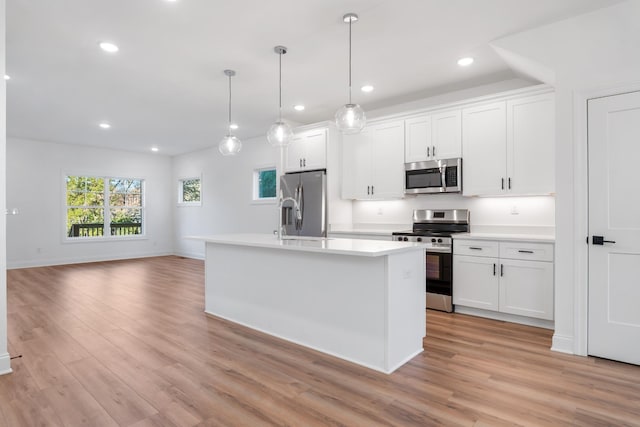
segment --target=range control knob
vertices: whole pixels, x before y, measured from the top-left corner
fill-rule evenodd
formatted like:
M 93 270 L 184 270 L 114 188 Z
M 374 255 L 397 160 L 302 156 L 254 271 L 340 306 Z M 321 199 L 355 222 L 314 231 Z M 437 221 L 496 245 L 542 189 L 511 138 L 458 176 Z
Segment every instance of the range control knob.
M 417 242 L 422 242 L 422 238 L 421 237 L 417 237 Z
M 404 237 L 403 240 L 403 241 L 408 242 L 409 240 L 409 238 L 408 237 Z
M 401 237 L 397 237 L 398 242 L 399 241 L 402 241 L 404 239 Z
M 438 238 L 437 241 L 438 243 L 442 243 L 442 239 L 440 238 Z
M 437 239 L 433 238 L 432 237 L 431 242 L 435 243 L 437 241 L 435 240 Z

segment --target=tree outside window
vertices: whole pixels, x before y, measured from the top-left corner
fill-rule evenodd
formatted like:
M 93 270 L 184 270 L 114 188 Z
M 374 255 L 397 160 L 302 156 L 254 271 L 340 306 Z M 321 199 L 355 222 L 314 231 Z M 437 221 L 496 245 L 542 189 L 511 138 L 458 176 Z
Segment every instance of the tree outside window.
M 275 167 L 269 167 L 254 170 L 254 177 L 253 181 L 254 194 L 253 199 L 257 201 L 260 200 L 275 200 L 277 189 L 277 173 Z
M 201 178 L 186 178 L 179 180 L 178 193 L 178 204 L 183 205 L 201 205 Z
M 71 238 L 97 238 L 107 236 L 122 236 L 141 235 L 143 228 L 143 181 L 139 179 L 127 178 L 112 178 L 81 176 L 66 176 L 66 237 Z

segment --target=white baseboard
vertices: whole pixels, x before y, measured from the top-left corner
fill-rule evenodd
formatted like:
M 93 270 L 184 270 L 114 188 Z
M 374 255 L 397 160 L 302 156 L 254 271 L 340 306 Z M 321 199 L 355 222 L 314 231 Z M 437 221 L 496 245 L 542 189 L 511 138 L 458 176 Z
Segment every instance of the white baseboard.
M 153 253 L 145 252 L 146 253 L 114 254 L 108 254 L 97 256 L 96 255 L 64 258 L 56 258 L 32 260 L 7 260 L 7 269 L 14 269 L 38 267 L 84 263 L 110 261 L 129 259 L 174 255 L 174 252 L 157 252 Z
M 204 260 L 205 258 L 204 254 L 200 253 L 182 252 L 177 252 L 173 255 L 187 258 L 200 260 Z
M 554 328 L 554 322 L 547 320 L 503 313 L 463 306 L 455 305 L 455 312 L 458 313 L 472 315 L 480 317 L 490 318 L 491 319 L 516 323 L 553 330 Z
M 10 355 L 7 353 L 0 355 L 0 375 L 8 374 L 12 372 L 12 370 L 10 364 Z
M 569 354 L 574 354 L 573 347 L 574 349 L 574 341 L 572 336 L 561 335 L 554 333 L 552 340 L 552 345 L 551 350 L 558 352 Z

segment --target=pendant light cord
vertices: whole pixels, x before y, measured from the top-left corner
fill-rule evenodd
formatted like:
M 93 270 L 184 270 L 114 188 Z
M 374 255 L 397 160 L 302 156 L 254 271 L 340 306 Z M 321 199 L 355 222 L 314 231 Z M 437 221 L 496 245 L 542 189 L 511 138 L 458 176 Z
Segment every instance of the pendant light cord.
M 352 25 L 353 19 L 350 19 L 349 22 L 349 104 L 352 104 L 352 75 L 351 77 L 352 72 L 351 68 L 352 60 Z
M 228 125 L 229 123 L 228 129 L 228 133 L 230 133 L 231 121 L 231 99 L 232 95 L 231 88 L 231 75 L 229 75 L 229 103 L 228 112 L 229 110 L 228 117 Z
M 281 113 L 282 107 L 282 51 L 280 51 L 279 54 L 279 121 L 282 121 L 282 117 Z

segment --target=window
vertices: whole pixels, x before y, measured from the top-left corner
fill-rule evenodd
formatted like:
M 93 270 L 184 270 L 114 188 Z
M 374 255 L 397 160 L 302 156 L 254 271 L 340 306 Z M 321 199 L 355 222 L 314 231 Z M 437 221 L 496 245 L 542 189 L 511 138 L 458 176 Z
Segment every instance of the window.
M 254 170 L 253 187 L 253 197 L 254 201 L 275 201 L 277 188 L 277 175 L 275 167 L 268 167 Z
M 201 206 L 201 178 L 186 178 L 179 180 L 178 185 L 178 205 L 188 205 Z
M 130 178 L 113 178 L 82 176 L 66 176 L 65 182 L 66 186 L 66 235 L 69 239 L 84 238 L 104 238 L 108 236 L 131 236 L 143 234 L 143 180 Z

